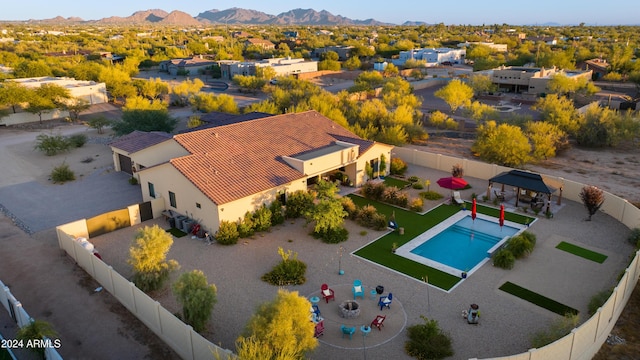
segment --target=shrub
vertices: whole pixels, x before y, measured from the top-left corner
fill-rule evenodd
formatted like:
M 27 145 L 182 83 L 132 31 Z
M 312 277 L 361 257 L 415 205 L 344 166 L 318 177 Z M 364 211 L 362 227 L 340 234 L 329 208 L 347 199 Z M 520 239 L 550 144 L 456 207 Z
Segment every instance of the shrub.
M 265 231 L 270 229 L 272 223 L 271 218 L 272 218 L 272 214 L 269 208 L 264 204 L 258 209 L 257 209 L 253 215 L 253 227 L 255 231 Z
M 53 169 L 50 175 L 51 180 L 55 183 L 62 183 L 75 180 L 75 174 L 69 167 L 69 165 L 64 162 L 58 166 Z
M 531 243 L 528 238 L 519 235 L 513 237 L 507 241 L 506 247 L 513 255 L 517 260 L 528 255 L 533 251 L 534 244 Z
M 353 201 L 350 197 L 343 197 L 340 199 L 342 204 L 343 208 L 347 213 L 348 218 L 354 220 L 357 212 L 357 207 Z
M 525 231 L 520 234 L 520 236 L 521 236 L 529 241 L 532 245 L 532 247 L 534 247 L 536 243 L 536 235 L 531 232 L 527 231 Z
M 239 220 L 237 226 L 237 230 L 239 234 L 239 237 L 243 238 L 247 238 L 253 236 L 255 232 L 254 227 L 253 215 L 251 212 L 247 211 L 245 214 L 243 219 Z
M 405 350 L 407 354 L 418 359 L 425 360 L 434 360 L 447 358 L 454 354 L 451 339 L 449 335 L 445 333 L 440 329 L 436 320 L 430 320 L 421 315 L 421 317 L 424 321 L 424 324 L 419 324 L 413 325 L 407 328 L 407 334 L 409 339 L 405 344 Z
M 390 168 L 390 173 L 393 175 L 403 175 L 406 171 L 408 167 L 407 164 L 401 159 L 396 157 L 391 159 Z
M 531 343 L 533 348 L 538 348 L 543 347 L 565 336 L 571 332 L 571 330 L 578 326 L 579 318 L 579 314 L 568 313 L 562 318 L 554 321 L 548 329 L 534 334 Z
M 285 218 L 284 217 L 283 206 L 281 202 L 277 199 L 270 204 L 269 209 L 271 212 L 271 222 L 273 226 L 278 225 L 284 223 Z
M 411 200 L 409 207 L 410 210 L 413 211 L 418 212 L 422 212 L 423 210 L 423 199 L 418 197 Z
M 69 143 L 71 147 L 79 148 L 85 145 L 87 141 L 87 139 L 86 135 L 82 134 L 75 134 L 68 137 L 67 140 Z
M 282 261 L 269 272 L 265 274 L 261 277 L 262 280 L 270 284 L 278 286 L 293 285 L 300 285 L 306 282 L 305 274 L 307 265 L 305 263 L 297 259 L 297 253 L 292 253 L 291 249 L 286 252 L 279 246 L 278 251 L 282 258 Z
M 440 193 L 433 191 L 423 191 L 425 192 L 420 192 L 419 195 L 422 198 L 426 200 L 439 200 L 443 198 L 443 194 L 442 196 Z
M 357 210 L 355 214 L 355 219 L 357 223 L 361 225 L 366 227 L 370 227 L 373 222 L 373 217 L 377 214 L 377 210 L 374 206 L 370 205 L 365 205 Z
M 593 296 L 591 298 L 588 304 L 588 312 L 590 316 L 592 315 L 608 300 L 612 293 L 611 289 L 607 290 L 604 290 L 599 292 Z
M 371 182 L 366 182 L 361 189 L 363 195 L 368 198 L 376 200 L 381 200 L 385 191 L 386 187 L 382 182 L 377 183 Z
M 374 214 L 371 220 L 371 224 L 370 227 L 377 231 L 383 230 L 387 228 L 387 220 L 385 215 L 376 213 L 377 214 Z
M 414 175 L 415 176 L 410 176 L 408 179 L 408 181 L 414 183 L 419 181 L 420 180 L 419 177 Z
M 182 306 L 182 315 L 186 323 L 192 326 L 194 330 L 199 332 L 205 329 L 207 321 L 210 319 L 214 305 L 217 301 L 216 295 L 217 290 L 214 284 L 208 284 L 206 276 L 199 270 L 194 270 L 190 272 L 182 274 L 178 280 L 173 286 L 172 289 L 178 301 Z
M 629 233 L 628 241 L 636 247 L 636 249 L 640 249 L 640 228 L 634 228 L 635 229 L 632 229 L 630 235 Z
M 502 248 L 495 253 L 493 257 L 493 261 L 494 265 L 503 269 L 512 269 L 514 265 L 515 261 L 515 256 L 507 248 Z
M 230 222 L 225 220 L 220 222 L 219 228 L 215 235 L 216 241 L 223 245 L 229 245 L 236 244 L 238 240 L 240 235 L 238 231 L 237 224 L 234 222 Z
M 179 267 L 178 263 L 174 260 L 167 260 L 166 257 L 173 243 L 173 236 L 157 225 L 151 227 L 146 227 L 138 230 L 132 245 L 129 249 L 129 259 L 126 261 L 133 267 L 133 275 L 132 280 L 139 289 L 145 292 L 152 291 L 160 289 L 168 278 L 171 272 Z
M 412 184 L 412 188 L 415 189 L 420 190 L 424 189 L 424 185 L 420 182 L 415 182 Z
M 333 244 L 343 242 L 347 240 L 349 233 L 347 229 L 341 226 L 341 227 L 328 228 L 324 230 L 317 232 L 314 231 L 312 234 L 313 237 L 321 239 L 324 243 L 331 243 Z
M 59 134 L 51 135 L 43 134 L 39 134 L 36 138 L 36 143 L 34 147 L 37 150 L 43 151 L 47 156 L 52 156 L 57 154 L 61 152 L 69 150 L 71 145 L 68 139 Z
M 132 176 L 133 177 L 129 178 L 128 182 L 132 185 L 138 185 L 138 181 L 137 178 L 136 178 Z
M 304 215 L 308 210 L 312 208 L 314 201 L 314 194 L 308 192 L 304 190 L 298 190 L 290 195 L 287 200 L 287 203 L 285 207 L 285 218 L 298 218 Z

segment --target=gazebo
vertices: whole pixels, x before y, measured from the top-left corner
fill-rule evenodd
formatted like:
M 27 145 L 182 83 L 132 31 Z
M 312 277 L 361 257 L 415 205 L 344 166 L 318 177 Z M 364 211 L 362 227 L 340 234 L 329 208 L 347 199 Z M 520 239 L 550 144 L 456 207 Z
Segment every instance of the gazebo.
M 546 213 L 550 211 L 551 194 L 558 190 L 559 190 L 558 205 L 561 205 L 562 191 L 562 184 L 547 178 L 548 179 L 543 178 L 540 174 L 518 170 L 513 170 L 501 173 L 489 179 L 487 194 L 487 198 L 491 200 L 491 190 L 494 183 L 502 184 L 502 192 L 504 192 L 504 185 L 512 186 L 516 188 L 516 199 L 515 206 L 517 207 L 519 203 L 521 195 L 521 190 L 526 190 L 547 195 Z

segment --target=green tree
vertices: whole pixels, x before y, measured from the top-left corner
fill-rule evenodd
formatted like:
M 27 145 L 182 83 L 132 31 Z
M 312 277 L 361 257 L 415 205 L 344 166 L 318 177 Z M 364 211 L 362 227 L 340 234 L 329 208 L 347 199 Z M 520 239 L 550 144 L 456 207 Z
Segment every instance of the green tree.
M 69 112 L 70 118 L 74 121 L 78 121 L 80 113 L 89 109 L 92 106 L 87 101 L 80 99 L 75 99 L 64 104 L 64 109 Z
M 247 325 L 243 335 L 238 338 L 236 345 L 238 354 L 241 359 L 274 359 L 303 359 L 307 352 L 317 347 L 318 342 L 314 335 L 314 324 L 310 320 L 310 313 L 311 303 L 304 297 L 295 292 L 280 289 L 275 300 L 262 304 Z
M 53 110 L 59 107 L 63 107 L 66 100 L 70 98 L 69 90 L 60 86 L 53 84 L 42 84 L 41 86 L 32 90 L 28 100 L 29 100 L 29 104 L 25 110 L 30 113 L 38 115 L 40 123 L 42 123 L 42 117 L 43 113 Z
M 173 131 L 178 121 L 170 116 L 167 110 L 127 110 L 123 112 L 122 119 L 112 123 L 112 130 L 118 135 L 123 135 L 128 134 L 136 130 L 145 131 L 161 131 L 169 133 Z
M 343 67 L 348 70 L 355 70 L 359 69 L 362 65 L 361 61 L 360 60 L 357 56 L 352 56 L 343 63 Z
M 201 270 L 194 270 L 190 272 L 182 274 L 172 288 L 177 300 L 182 306 L 182 315 L 187 324 L 191 325 L 195 331 L 200 332 L 206 328 L 206 324 L 210 318 L 214 306 L 217 301 L 216 295 L 217 291 L 216 286 L 212 284 L 208 284 L 207 278 Z
M 321 179 L 318 183 L 319 190 L 315 205 L 304 214 L 308 222 L 314 222 L 314 232 L 318 234 L 325 233 L 343 227 L 344 219 L 348 214 L 344 210 L 341 202 L 335 195 L 338 191 L 337 186 L 333 183 Z
M 25 60 L 17 65 L 14 69 L 14 76 L 17 78 L 22 78 L 41 77 L 52 76 L 53 74 L 51 67 L 43 60 L 37 60 L 33 61 Z
M 193 109 L 207 113 L 216 111 L 234 114 L 238 114 L 239 112 L 238 106 L 233 97 L 226 94 L 220 94 L 218 95 L 210 93 L 200 93 L 190 98 L 190 103 Z
M 169 84 L 160 78 L 151 78 L 147 80 L 135 80 L 134 84 L 137 88 L 140 95 L 150 100 L 160 99 L 164 95 L 169 94 Z
M 151 227 L 146 226 L 142 229 L 138 230 L 132 245 L 129 250 L 129 259 L 126 261 L 133 267 L 133 281 L 137 287 L 146 292 L 160 289 L 169 276 L 170 272 L 179 267 L 178 263 L 174 260 L 167 260 L 166 257 L 173 243 L 173 236 L 157 225 Z
M 160 111 L 168 109 L 168 104 L 162 101 L 155 99 L 150 101 L 148 98 L 140 96 L 133 96 L 127 98 L 124 106 L 122 111 L 140 110 L 139 111 L 147 110 L 151 110 Z
M 0 84 L 0 106 L 8 106 L 12 107 L 13 113 L 16 113 L 16 107 L 28 101 L 33 95 L 31 91 L 18 83 L 11 81 L 6 81 Z
M 464 105 L 468 104 L 473 96 L 473 89 L 458 79 L 453 79 L 445 86 L 438 90 L 434 94 L 435 96 L 442 99 L 450 106 L 452 113 L 454 113 L 460 107 Z
M 97 130 L 98 134 L 103 134 L 104 132 L 104 127 L 110 126 L 112 122 L 107 118 L 105 116 L 99 115 L 100 116 L 93 117 L 87 121 L 87 125 Z
M 469 78 L 469 85 L 473 90 L 475 94 L 487 93 L 497 91 L 497 85 L 493 83 L 491 77 L 488 75 L 479 74 L 475 74 Z
M 547 122 L 528 122 L 526 126 L 526 134 L 531 142 L 533 149 L 532 157 L 537 160 L 555 157 L 558 150 L 568 146 L 568 141 L 566 133 L 564 131 L 560 130 L 558 126 Z
M 527 138 L 519 127 L 507 124 L 497 125 L 495 121 L 490 121 L 479 126 L 477 130 L 477 138 L 471 149 L 474 153 L 486 161 L 507 166 L 518 167 L 530 161 L 531 146 Z
M 563 131 L 571 135 L 575 135 L 580 127 L 580 118 L 577 113 L 572 101 L 568 99 L 555 94 L 551 94 L 537 100 L 532 109 L 539 111 L 543 120 L 556 125 Z
M 243 90 L 250 92 L 255 93 L 266 85 L 267 80 L 259 78 L 255 76 L 235 75 L 232 80 L 234 84 Z
M 479 102 L 480 101 L 473 101 L 464 108 L 463 111 L 464 116 L 465 116 L 480 122 L 486 121 L 497 118 L 498 112 L 493 106 Z
M 201 79 L 196 78 L 192 80 L 185 80 L 176 85 L 171 88 L 171 93 L 177 98 L 177 102 L 182 106 L 186 106 L 188 103 L 190 98 L 196 95 L 203 88 L 204 84 Z
M 275 78 L 277 74 L 275 69 L 273 67 L 269 66 L 262 66 L 256 68 L 256 77 L 261 79 L 268 80 Z
M 16 339 L 21 341 L 25 344 L 29 341 L 37 340 L 41 340 L 46 337 L 52 340 L 58 336 L 57 332 L 54 330 L 51 324 L 45 321 L 31 319 L 30 323 L 26 325 L 19 329 L 16 335 Z M 34 347 L 25 347 L 38 354 L 44 359 L 45 357 L 45 347 L 39 345 Z
M 433 126 L 437 128 L 439 128 L 442 126 L 444 126 L 445 122 L 448 118 L 449 117 L 445 114 L 439 111 L 435 111 L 430 114 L 429 119 L 429 123 Z
M 440 329 L 436 320 L 430 320 L 421 315 L 420 317 L 425 323 L 413 325 L 407 328 L 407 334 L 409 339 L 405 344 L 405 351 L 411 356 L 421 360 L 437 360 L 449 357 L 454 354 L 451 339 L 449 335 Z
M 393 77 L 398 76 L 399 72 L 399 70 L 394 64 L 390 63 L 384 68 L 383 72 L 383 76 L 386 77 Z

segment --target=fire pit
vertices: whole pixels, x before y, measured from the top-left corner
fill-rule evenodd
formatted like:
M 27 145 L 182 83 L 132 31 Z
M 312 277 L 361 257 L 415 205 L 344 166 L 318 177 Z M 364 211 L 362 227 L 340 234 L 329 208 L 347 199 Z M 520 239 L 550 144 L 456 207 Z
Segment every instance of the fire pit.
M 357 318 L 360 314 L 360 306 L 358 302 L 354 300 L 345 300 L 339 305 L 340 313 L 341 317 L 349 319 L 353 318 Z

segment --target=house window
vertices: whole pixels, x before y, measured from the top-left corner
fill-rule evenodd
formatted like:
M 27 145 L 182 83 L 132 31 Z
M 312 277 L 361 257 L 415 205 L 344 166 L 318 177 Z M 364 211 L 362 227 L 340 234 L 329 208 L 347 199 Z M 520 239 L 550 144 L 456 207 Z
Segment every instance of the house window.
M 155 192 L 154 185 L 153 183 L 148 182 L 148 188 L 150 197 L 155 198 L 156 196 Z
M 199 210 L 201 208 L 201 204 L 200 203 L 196 203 L 196 206 Z
M 169 194 L 170 206 L 174 208 L 177 208 L 176 202 L 176 198 L 175 193 L 174 193 L 170 191 L 169 190 Z

